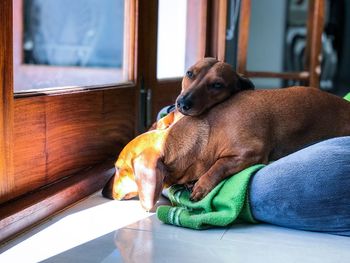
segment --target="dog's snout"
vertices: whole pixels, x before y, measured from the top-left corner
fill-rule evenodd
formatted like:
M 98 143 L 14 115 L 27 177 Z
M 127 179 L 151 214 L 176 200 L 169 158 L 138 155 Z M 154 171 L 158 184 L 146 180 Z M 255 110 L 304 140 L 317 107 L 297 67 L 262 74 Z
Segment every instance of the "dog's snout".
M 177 107 L 180 111 L 184 111 L 185 112 L 191 109 L 193 105 L 192 101 L 190 99 L 183 97 L 182 97 L 177 100 Z

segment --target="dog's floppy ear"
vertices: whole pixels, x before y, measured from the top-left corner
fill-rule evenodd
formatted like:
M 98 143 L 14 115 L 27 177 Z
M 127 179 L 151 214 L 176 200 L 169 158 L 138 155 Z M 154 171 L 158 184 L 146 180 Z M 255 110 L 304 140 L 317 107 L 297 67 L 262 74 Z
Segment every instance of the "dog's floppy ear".
M 245 77 L 241 75 L 238 75 L 239 79 L 238 82 L 239 80 L 239 89 L 242 90 L 254 90 L 255 88 L 254 83 L 253 85 L 252 81 Z
M 163 162 L 159 156 L 159 154 L 156 154 L 152 151 L 145 151 L 135 158 L 133 162 L 133 166 L 136 183 L 138 187 L 139 197 L 142 206 L 145 210 L 150 211 L 154 207 L 160 196 L 161 192 L 163 188 L 163 181 L 167 171 Z

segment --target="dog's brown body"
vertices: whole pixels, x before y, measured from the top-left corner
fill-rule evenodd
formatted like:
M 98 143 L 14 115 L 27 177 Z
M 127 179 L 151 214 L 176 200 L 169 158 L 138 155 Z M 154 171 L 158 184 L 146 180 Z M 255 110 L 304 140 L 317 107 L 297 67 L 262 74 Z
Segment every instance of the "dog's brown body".
M 253 85 L 250 81 L 235 73 L 230 65 L 207 57 L 190 68 L 183 80 L 181 93 L 177 99 L 177 110 L 153 126 L 154 129 L 160 129 L 162 134 L 159 148 L 154 148 L 151 143 L 140 153 L 136 156 L 128 154 L 128 162 L 135 178 L 141 203 L 145 209 L 150 210 L 158 199 L 164 184 L 169 185 L 176 183 L 183 184 L 188 184 L 196 181 L 192 191 L 192 200 L 200 200 L 223 179 L 254 164 L 263 163 L 278 159 L 299 149 L 315 142 L 332 137 L 350 135 L 350 103 L 340 98 L 312 88 L 298 87 L 274 90 L 253 90 Z M 116 180 L 112 178 L 104 189 L 104 196 L 112 198 L 113 182 L 117 182 L 123 167 L 117 167 Z
M 149 168 L 146 177 L 153 176 L 157 177 L 155 189 L 156 196 L 164 183 L 169 184 L 177 183 L 184 184 L 196 181 L 191 196 L 193 200 L 199 200 L 217 185 L 221 180 L 254 164 L 263 163 L 278 159 L 303 147 L 321 140 L 333 137 L 350 135 L 350 103 L 340 98 L 312 88 L 295 87 L 285 89 L 273 90 L 243 91 L 239 93 L 196 118 L 185 116 L 169 128 L 168 136 L 165 141 L 163 150 L 159 155 L 156 162 L 143 165 Z

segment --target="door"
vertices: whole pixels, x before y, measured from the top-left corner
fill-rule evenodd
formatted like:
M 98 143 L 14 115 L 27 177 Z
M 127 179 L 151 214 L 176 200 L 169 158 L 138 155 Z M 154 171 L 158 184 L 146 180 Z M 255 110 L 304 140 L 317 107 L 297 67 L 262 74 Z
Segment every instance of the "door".
M 155 119 L 157 111 L 162 107 L 173 102 L 181 89 L 181 71 L 202 56 L 218 56 L 223 50 L 220 39 L 225 25 L 214 21 L 226 6 L 226 1 L 188 0 L 175 1 L 169 0 L 150 1 L 136 0 L 105 0 L 103 6 L 99 0 L 1 0 L 0 5 L 0 95 L 0 211 L 1 235 L 2 239 L 100 189 L 113 173 L 113 163 L 122 147 L 137 134 L 145 130 Z M 182 17 L 182 64 L 173 75 L 162 75 L 159 65 L 163 62 L 157 56 L 164 43 L 159 42 L 164 30 L 159 23 L 164 23 L 164 7 L 173 3 L 181 4 L 175 18 Z M 176 46 L 162 54 L 178 51 Z

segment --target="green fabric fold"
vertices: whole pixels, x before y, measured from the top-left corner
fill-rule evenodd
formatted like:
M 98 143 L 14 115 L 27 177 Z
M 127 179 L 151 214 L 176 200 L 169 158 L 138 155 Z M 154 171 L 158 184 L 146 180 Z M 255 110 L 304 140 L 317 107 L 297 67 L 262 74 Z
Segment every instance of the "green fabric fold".
M 201 200 L 197 202 L 190 201 L 190 191 L 181 185 L 175 185 L 169 188 L 169 196 L 172 206 L 160 206 L 157 210 L 157 217 L 164 223 L 195 229 L 206 229 L 212 227 L 223 227 L 236 222 L 243 221 L 252 223 L 256 223 L 251 213 L 249 205 L 248 192 L 249 181 L 253 174 L 265 165 L 259 164 L 250 167 L 224 180 L 218 185 L 206 196 Z
M 348 93 L 348 94 L 344 96 L 344 99 L 348 101 L 350 101 L 350 93 Z

